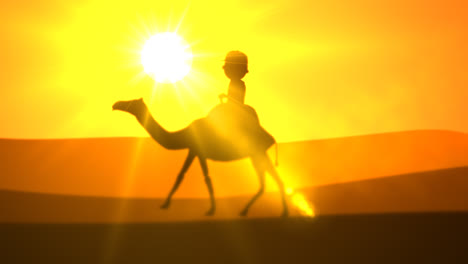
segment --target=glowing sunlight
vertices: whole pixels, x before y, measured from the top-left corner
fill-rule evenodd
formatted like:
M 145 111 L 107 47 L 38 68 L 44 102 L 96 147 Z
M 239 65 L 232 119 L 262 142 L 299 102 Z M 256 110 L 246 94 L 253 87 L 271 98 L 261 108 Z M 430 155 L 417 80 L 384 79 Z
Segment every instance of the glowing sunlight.
M 308 217 L 313 217 L 315 216 L 315 212 L 311 204 L 309 204 L 306 198 L 302 194 L 298 193 L 293 189 L 289 187 L 287 188 L 286 189 L 286 194 L 290 197 L 291 201 L 296 208 L 304 215 Z
M 190 47 L 183 38 L 172 32 L 167 32 L 163 33 L 160 33 L 153 36 L 148 40 L 146 42 L 141 53 L 141 62 L 144 68 L 144 71 L 152 77 L 156 82 L 165 83 L 174 83 L 185 77 L 189 72 L 191 68 L 192 58 L 193 56 L 190 50 Z

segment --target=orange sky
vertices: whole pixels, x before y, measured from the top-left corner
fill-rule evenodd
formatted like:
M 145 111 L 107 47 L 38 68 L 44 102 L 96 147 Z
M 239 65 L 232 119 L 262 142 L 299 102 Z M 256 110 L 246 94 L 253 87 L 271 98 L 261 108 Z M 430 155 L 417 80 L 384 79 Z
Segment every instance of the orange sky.
M 196 118 L 204 116 L 217 102 L 217 95 L 227 90 L 228 81 L 221 69 L 223 57 L 228 51 L 238 49 L 249 55 L 250 72 L 245 79 L 247 86 L 246 102 L 258 110 L 261 122 L 280 142 L 414 129 L 446 129 L 468 132 L 467 108 L 468 94 L 468 3 L 463 0 L 431 1 L 414 0 L 350 1 L 335 0 L 329 1 L 291 0 L 243 1 L 155 1 L 143 0 L 125 1 L 95 0 L 66 1 L 50 0 L 36 1 L 10 0 L 1 2 L 0 17 L 0 138 L 47 138 L 141 136 L 147 135 L 130 116 L 110 111 L 112 103 L 117 100 L 144 97 L 157 119 L 169 130 L 180 129 Z M 192 72 L 180 84 L 155 86 L 150 78 L 141 75 L 138 54 L 145 40 L 153 33 L 175 30 L 183 17 L 178 31 L 191 45 L 195 56 Z

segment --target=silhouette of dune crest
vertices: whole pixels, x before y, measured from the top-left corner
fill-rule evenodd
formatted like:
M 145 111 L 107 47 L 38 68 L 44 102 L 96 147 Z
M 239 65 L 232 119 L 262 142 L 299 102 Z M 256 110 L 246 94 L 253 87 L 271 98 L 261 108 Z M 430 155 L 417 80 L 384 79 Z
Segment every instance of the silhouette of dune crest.
M 0 189 L 73 195 L 123 197 L 138 197 L 157 198 L 166 195 L 172 184 L 186 155 L 186 151 L 168 151 L 161 148 L 149 138 L 90 138 L 84 139 L 29 140 L 0 139 Z M 448 131 L 428 130 L 411 131 L 285 143 L 279 143 L 279 154 L 280 164 L 278 171 L 286 183 L 295 189 L 395 175 L 457 167 L 468 166 L 468 138 L 466 134 Z M 217 191 L 217 197 L 226 197 L 240 195 L 250 195 L 258 189 L 258 181 L 249 159 L 229 163 L 217 162 L 210 163 L 212 179 Z M 188 172 L 186 179 L 175 198 L 206 198 L 207 194 L 200 167 L 196 164 Z M 276 186 L 267 180 L 266 191 L 276 191 Z
M 468 167 L 463 167 L 426 172 L 386 177 L 361 181 L 308 188 L 299 190 L 314 207 L 318 216 L 328 215 L 359 214 L 444 212 L 468 212 Z M 140 222 L 206 221 L 207 220 L 238 219 L 238 212 L 250 196 L 241 196 L 218 199 L 218 213 L 213 217 L 206 218 L 202 213 L 209 205 L 207 199 L 174 199 L 171 211 L 159 210 L 158 205 L 162 203 L 163 199 L 135 199 L 56 195 L 10 191 L 0 191 L 0 222 L 31 223 L 39 222 L 52 223 Z M 275 193 L 267 193 L 255 206 L 250 215 L 254 218 L 276 217 L 281 210 L 281 202 Z M 290 205 L 292 217 L 298 216 L 299 212 Z

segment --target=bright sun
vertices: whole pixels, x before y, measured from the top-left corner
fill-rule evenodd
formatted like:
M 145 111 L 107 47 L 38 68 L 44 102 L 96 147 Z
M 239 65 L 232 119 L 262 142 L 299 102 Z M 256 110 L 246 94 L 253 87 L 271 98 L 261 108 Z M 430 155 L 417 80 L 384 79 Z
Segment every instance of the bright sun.
M 193 54 L 191 53 L 190 46 L 184 40 L 183 38 L 172 32 L 166 32 L 164 33 L 160 33 L 153 36 L 146 42 L 141 53 L 141 61 L 145 72 L 151 76 L 156 82 L 163 83 L 174 83 L 180 80 L 188 74 L 191 68 Z

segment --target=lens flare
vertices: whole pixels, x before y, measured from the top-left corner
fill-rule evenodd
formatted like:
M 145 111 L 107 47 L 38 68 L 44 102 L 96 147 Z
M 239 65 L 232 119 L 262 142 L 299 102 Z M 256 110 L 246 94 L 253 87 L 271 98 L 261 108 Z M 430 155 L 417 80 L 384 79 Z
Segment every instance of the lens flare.
M 174 83 L 182 79 L 190 72 L 193 56 L 190 49 L 190 45 L 185 42 L 184 39 L 175 33 L 171 32 L 167 32 L 154 35 L 150 39 L 146 41 L 141 53 L 141 62 L 144 68 L 145 73 L 149 74 L 156 82 L 163 83 Z
M 302 214 L 308 217 L 313 217 L 315 216 L 315 212 L 313 207 L 307 200 L 303 194 L 297 192 L 293 189 L 289 187 L 288 186 L 285 190 L 287 195 L 291 197 L 291 201 L 296 208 L 298 208 L 301 213 Z

